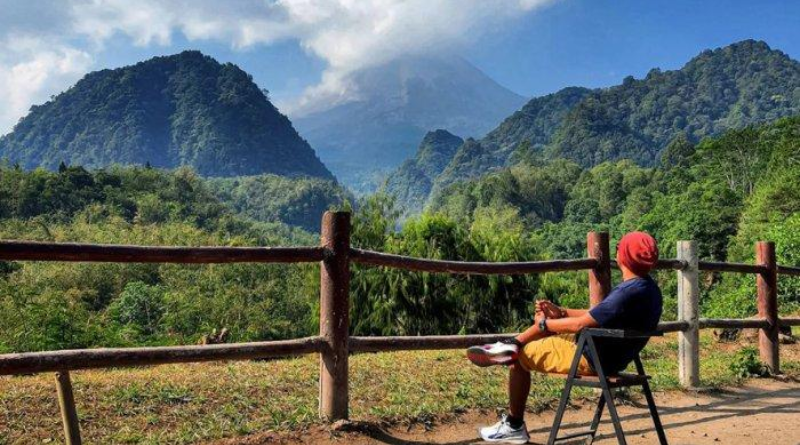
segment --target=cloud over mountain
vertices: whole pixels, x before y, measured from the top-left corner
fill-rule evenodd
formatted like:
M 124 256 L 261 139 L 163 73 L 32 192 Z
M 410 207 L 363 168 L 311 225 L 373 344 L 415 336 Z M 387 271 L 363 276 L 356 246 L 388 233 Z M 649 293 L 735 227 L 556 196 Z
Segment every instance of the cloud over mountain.
M 309 53 L 324 60 L 327 66 L 318 85 L 310 87 L 296 105 L 306 107 L 339 102 L 350 93 L 348 79 L 351 72 L 390 61 L 401 55 L 438 52 L 459 47 L 554 0 L 268 0 L 234 0 L 223 2 L 212 0 L 179 0 L 167 2 L 152 0 L 82 0 L 42 1 L 26 4 L 9 0 L 0 0 L 4 16 L 0 20 L 0 40 L 12 48 L 24 39 L 34 39 L 38 42 L 19 51 L 7 50 L 0 55 L 0 80 L 17 75 L 17 107 L 0 117 L 0 133 L 6 132 L 19 117 L 19 108 L 29 106 L 63 89 L 78 77 L 73 71 L 88 71 L 92 67 L 92 54 L 102 48 L 103 43 L 116 36 L 126 36 L 137 46 L 168 45 L 179 35 L 189 41 L 212 40 L 227 44 L 234 48 L 245 48 L 290 40 L 296 41 Z M 0 86 L 0 99 L 7 99 L 13 92 L 8 84 Z

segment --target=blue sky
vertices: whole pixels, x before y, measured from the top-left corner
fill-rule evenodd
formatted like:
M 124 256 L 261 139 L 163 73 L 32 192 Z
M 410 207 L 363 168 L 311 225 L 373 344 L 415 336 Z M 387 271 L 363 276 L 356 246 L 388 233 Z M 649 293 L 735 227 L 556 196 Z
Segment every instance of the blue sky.
M 676 69 L 704 49 L 720 47 L 745 39 L 765 40 L 773 49 L 780 49 L 796 59 L 800 58 L 800 1 L 681 0 L 661 1 L 637 0 L 568 0 L 553 5 L 527 17 L 511 29 L 484 40 L 467 54 L 467 58 L 502 84 L 521 94 L 541 95 L 569 85 L 594 87 L 618 84 L 627 74 L 642 78 L 651 68 Z
M 240 64 L 285 110 L 306 103 L 340 100 L 348 95 L 348 76 L 354 71 L 413 52 L 448 52 L 463 56 L 507 88 L 526 96 L 543 95 L 571 85 L 594 87 L 618 84 L 625 75 L 644 76 L 651 68 L 676 69 L 704 49 L 723 46 L 746 38 L 760 39 L 796 58 L 800 58 L 800 1 L 743 1 L 513 0 L 226 0 L 175 0 L 163 3 L 157 0 L 41 0 L 36 2 L 0 1 L 0 102 L 7 105 L 0 109 L 0 134 L 5 133 L 30 107 L 67 88 L 88 71 L 130 64 L 157 55 L 171 54 L 187 49 L 198 49 L 222 61 Z

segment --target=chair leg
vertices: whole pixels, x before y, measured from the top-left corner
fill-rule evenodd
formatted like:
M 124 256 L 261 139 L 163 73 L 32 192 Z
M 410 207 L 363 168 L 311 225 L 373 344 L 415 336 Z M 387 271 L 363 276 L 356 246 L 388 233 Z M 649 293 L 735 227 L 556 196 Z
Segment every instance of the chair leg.
M 557 439 L 564 414 L 569 400 L 572 387 L 572 379 L 569 379 L 563 391 L 551 430 L 547 443 L 547 445 L 554 445 Z
M 593 443 L 596 435 L 605 405 L 605 398 L 601 395 L 598 402 L 592 422 L 590 428 L 591 434 L 587 444 L 591 445 Z
M 658 435 L 660 445 L 668 445 L 667 439 L 660 418 L 651 390 L 649 386 L 649 382 L 645 380 L 642 386 L 642 389 L 646 399 L 651 417 L 653 420 L 657 435 Z M 642 362 L 638 355 L 634 360 L 638 375 L 644 376 L 645 374 Z
M 601 364 L 593 338 L 590 336 L 585 340 L 590 352 L 590 356 L 598 375 L 599 380 L 602 390 L 614 428 L 619 445 L 627 445 L 623 429 L 622 430 L 621 422 L 616 409 L 613 396 L 609 387 L 607 378 Z
M 606 383 L 603 383 L 603 396 L 605 397 L 608 409 L 619 445 L 627 445 L 624 433 L 619 416 L 614 403 L 614 397 Z
M 668 445 L 667 440 L 653 396 L 648 383 L 645 381 L 642 388 L 647 402 L 649 411 L 655 426 L 656 432 L 658 436 L 660 445 Z
M 547 443 L 547 445 L 554 445 L 558 438 L 558 434 L 569 399 L 574 380 L 577 375 L 578 367 L 582 356 L 582 352 L 585 341 L 585 337 L 581 336 L 576 345 L 576 351 L 567 377 L 567 381 L 561 397 L 554 421 Z

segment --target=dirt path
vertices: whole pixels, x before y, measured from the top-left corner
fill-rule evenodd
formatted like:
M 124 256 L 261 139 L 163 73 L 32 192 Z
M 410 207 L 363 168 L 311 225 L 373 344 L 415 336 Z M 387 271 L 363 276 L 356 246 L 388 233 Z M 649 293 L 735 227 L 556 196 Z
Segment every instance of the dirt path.
M 703 445 L 708 444 L 749 445 L 757 443 L 768 445 L 800 445 L 800 383 L 769 380 L 754 380 L 741 387 L 713 393 L 669 393 L 656 395 L 669 441 L 671 445 Z M 461 416 L 455 421 L 438 425 L 426 430 L 424 425 L 381 427 L 369 423 L 353 425 L 361 432 L 333 432 L 320 428 L 290 435 L 269 433 L 214 443 L 218 445 L 304 444 L 408 445 L 433 444 L 464 445 L 483 442 L 475 438 L 478 426 L 496 422 L 494 413 L 471 412 Z M 658 443 L 644 406 L 634 405 L 619 408 L 629 445 L 641 445 Z M 551 410 L 537 415 L 528 414 L 527 422 L 532 438 L 531 444 L 545 444 L 554 413 Z M 587 405 L 568 412 L 563 425 L 576 430 L 591 420 L 591 408 Z M 606 445 L 616 443 L 611 424 L 606 421 L 602 424 L 595 444 Z M 568 443 L 585 443 L 579 440 Z

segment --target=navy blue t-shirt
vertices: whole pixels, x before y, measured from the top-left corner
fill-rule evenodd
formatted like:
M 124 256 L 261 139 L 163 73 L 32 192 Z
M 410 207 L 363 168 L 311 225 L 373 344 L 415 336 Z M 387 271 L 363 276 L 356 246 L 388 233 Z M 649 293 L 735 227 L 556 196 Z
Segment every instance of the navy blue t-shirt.
M 657 284 L 649 275 L 628 280 L 615 287 L 604 300 L 588 312 L 598 322 L 601 328 L 614 329 L 622 329 L 642 331 L 651 331 L 656 329 L 662 313 L 663 305 L 663 300 L 661 292 Z M 594 338 L 603 370 L 607 373 L 613 374 L 624 370 L 647 343 L 647 339 Z

